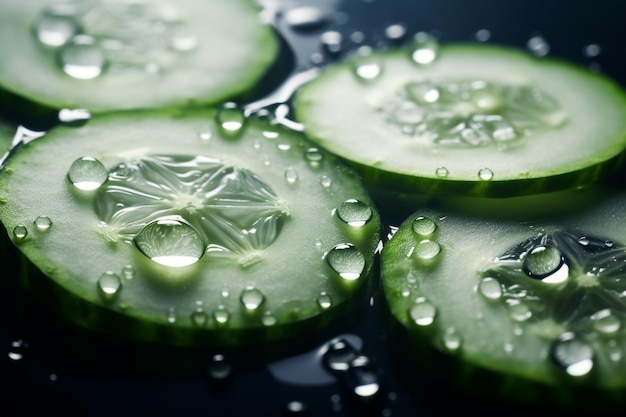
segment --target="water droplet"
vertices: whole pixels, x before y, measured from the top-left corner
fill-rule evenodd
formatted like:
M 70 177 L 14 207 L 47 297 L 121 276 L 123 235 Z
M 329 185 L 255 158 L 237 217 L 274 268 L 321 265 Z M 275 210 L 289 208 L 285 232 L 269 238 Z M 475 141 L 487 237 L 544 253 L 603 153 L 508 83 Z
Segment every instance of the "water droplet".
M 583 246 L 587 246 L 591 243 L 590 242 L 589 238 L 585 236 L 582 236 L 578 239 L 578 243 Z
M 123 277 L 128 280 L 133 279 L 135 275 L 135 268 L 131 265 L 127 265 L 123 267 L 121 272 Z
M 322 46 L 324 50 L 333 55 L 341 53 L 343 42 L 343 36 L 340 32 L 336 31 L 326 31 L 320 35 L 320 39 Z
M 188 52 L 194 50 L 199 44 L 198 40 L 195 36 L 191 35 L 179 35 L 181 34 L 175 36 L 170 39 L 170 48 L 178 52 Z
M 290 9 L 286 12 L 284 17 L 286 22 L 292 29 L 301 30 L 301 31 L 317 29 L 327 23 L 328 17 L 327 13 L 319 8 L 311 6 L 301 6 Z
M 523 265 L 524 272 L 530 277 L 548 283 L 560 283 L 566 280 L 569 275 L 569 269 L 560 250 L 553 246 L 540 245 L 531 249 L 524 258 Z
M 491 169 L 487 168 L 481 168 L 478 172 L 478 178 L 482 181 L 489 181 L 493 179 L 494 175 L 493 171 Z
M 512 319 L 518 322 L 526 321 L 533 315 L 530 309 L 527 304 L 518 300 L 512 300 L 508 305 L 509 313 Z
M 274 326 L 277 322 L 278 321 L 276 317 L 270 312 L 265 312 L 262 317 L 261 320 L 263 325 L 267 327 Z
M 34 224 L 37 229 L 41 231 L 45 231 L 49 230 L 52 225 L 52 222 L 50 218 L 46 216 L 39 216 L 34 220 Z
M 618 316 L 612 313 L 611 309 L 604 309 L 595 313 L 590 317 L 593 323 L 594 328 L 598 331 L 605 334 L 613 334 L 617 332 L 621 327 L 621 322 Z
M 337 273 L 342 278 L 349 281 L 353 281 L 360 278 L 365 268 L 365 257 L 353 244 L 345 243 L 336 245 L 336 246 L 326 254 L 326 260 L 331 269 Z
M 435 232 L 437 228 L 437 224 L 431 219 L 427 217 L 423 216 L 418 216 L 413 220 L 412 224 L 412 228 L 413 232 L 420 236 L 431 236 Z
M 212 357 L 210 362 L 208 366 L 208 375 L 213 379 L 222 381 L 228 378 L 232 375 L 232 366 L 227 360 L 225 356 L 221 354 L 217 354 Z
M 151 222 L 142 228 L 137 234 L 134 239 L 136 247 L 146 256 L 155 262 L 165 266 L 174 267 L 182 267 L 191 265 L 197 262 L 203 255 L 205 250 L 205 246 L 202 239 L 199 234 L 192 225 L 179 216 L 167 216 Z
M 527 48 L 534 54 L 538 56 L 546 56 L 550 50 L 550 46 L 548 42 L 541 36 L 532 36 L 527 42 Z
M 105 299 L 111 299 L 115 297 L 121 290 L 122 284 L 120 277 L 115 273 L 111 271 L 107 271 L 100 276 L 98 280 L 98 288 Z
M 583 49 L 583 53 L 585 57 L 597 57 L 601 52 L 601 47 L 597 44 L 587 44 Z
M 419 32 L 414 37 L 414 45 L 411 57 L 414 62 L 420 65 L 426 65 L 434 62 L 437 56 L 439 48 L 439 43 L 436 38 L 424 32 Z
M 305 152 L 304 156 L 311 166 L 318 166 L 321 162 L 323 159 L 323 154 L 321 150 L 317 148 L 308 148 Z
M 363 226 L 369 222 L 373 216 L 373 212 L 371 208 L 367 203 L 354 199 L 350 199 L 345 201 L 337 208 L 336 213 L 339 218 L 345 223 L 354 227 L 359 227 Z
M 233 102 L 229 102 L 222 105 L 216 114 L 216 120 L 222 131 L 226 136 L 231 137 L 236 135 L 241 132 L 245 122 L 245 115 L 243 109 Z
M 418 259 L 423 260 L 431 260 L 438 256 L 441 251 L 441 246 L 435 241 L 426 239 L 421 241 L 416 245 L 414 250 L 414 254 Z
M 286 408 L 287 414 L 290 416 L 308 416 L 308 408 L 305 403 L 298 401 L 291 401 L 287 404 Z
M 261 291 L 254 287 L 248 287 L 242 291 L 240 295 L 240 300 L 245 309 L 249 311 L 255 311 L 264 303 L 265 299 L 265 295 Z
M 445 178 L 448 176 L 449 172 L 447 168 L 443 167 L 438 167 L 435 172 L 435 175 L 439 178 Z
M 326 292 L 322 292 L 317 298 L 317 304 L 323 309 L 327 309 L 331 307 L 332 305 L 332 300 L 331 296 L 327 293 Z
M 322 357 L 323 364 L 330 372 L 337 373 L 344 372 L 349 369 L 351 363 L 358 355 L 358 350 L 345 339 L 338 339 L 329 344 Z
M 177 317 L 175 308 L 172 307 L 168 309 L 167 316 L 167 322 L 170 324 L 175 324 L 177 320 Z
M 211 140 L 212 136 L 212 132 L 208 131 L 203 131 L 198 134 L 199 138 L 204 142 L 207 142 Z
M 35 25 L 35 34 L 38 40 L 43 44 L 52 47 L 60 47 L 64 45 L 80 31 L 79 23 L 75 15 L 75 11 L 71 4 L 58 4 L 44 9 L 38 18 Z
M 205 327 L 207 324 L 209 319 L 208 315 L 202 308 L 198 308 L 191 313 L 191 320 L 194 326 L 199 327 Z
M 13 365 L 23 362 L 26 352 L 28 346 L 22 339 L 18 339 L 11 342 L 8 352 L 8 358 Z
M 490 277 L 486 277 L 482 279 L 478 285 L 478 290 L 481 295 L 488 299 L 492 300 L 496 300 L 502 297 L 502 288 L 500 283 L 497 279 Z
M 322 176 L 320 179 L 320 186 L 321 184 L 323 188 L 328 188 L 332 185 L 332 181 L 330 177 L 326 176 Z
M 391 24 L 385 28 L 384 33 L 386 38 L 392 41 L 400 41 L 405 37 L 407 33 L 407 29 L 405 25 L 401 24 Z
M 380 58 L 375 54 L 372 51 L 369 47 L 362 47 L 358 49 L 353 61 L 353 70 L 358 79 L 364 81 L 372 81 L 378 78 L 382 74 L 383 68 Z
M 377 396 L 380 391 L 380 377 L 374 366 L 371 363 L 368 357 L 361 355 L 352 360 L 349 368 L 342 376 L 342 380 L 345 384 L 357 398 L 364 399 L 371 399 Z
M 104 52 L 91 36 L 84 35 L 79 35 L 74 37 L 67 43 L 62 48 L 59 52 L 59 58 L 63 71 L 68 75 L 74 78 L 84 80 L 94 79 L 100 76 L 106 65 L 106 57 Z
M 437 310 L 435 306 L 429 301 L 423 298 L 418 298 L 411 308 L 409 310 L 409 315 L 412 320 L 416 324 L 420 326 L 427 326 L 431 325 L 434 321 L 437 314 Z
M 18 225 L 13 228 L 13 235 L 16 240 L 21 240 L 25 239 L 28 235 L 28 231 L 26 227 L 22 225 Z
M 442 336 L 442 340 L 445 347 L 449 351 L 453 352 L 459 350 L 462 344 L 462 338 L 460 334 L 456 329 L 452 328 L 447 328 Z
M 290 167 L 285 170 L 284 175 L 285 178 L 288 184 L 293 184 L 297 183 L 298 179 L 298 175 L 297 171 L 293 168 Z
M 80 190 L 87 191 L 91 191 L 96 189 L 103 185 L 108 180 L 108 173 L 105 167 L 100 161 L 93 157 L 85 156 L 75 160 L 70 167 L 68 173 L 68 178 L 74 187 Z
M 230 313 L 226 310 L 224 306 L 219 306 L 218 308 L 214 310 L 213 314 L 213 318 L 218 325 L 223 325 L 227 324 L 230 318 Z
M 487 29 L 480 29 L 482 30 L 478 30 L 475 34 L 475 39 L 479 42 L 487 42 L 491 37 L 491 32 Z
M 556 364 L 562 368 L 566 373 L 574 377 L 583 376 L 589 373 L 593 367 L 594 363 L 594 353 L 592 348 L 588 343 L 571 332 L 568 332 L 561 335 L 557 340 L 553 342 L 551 349 L 551 355 Z

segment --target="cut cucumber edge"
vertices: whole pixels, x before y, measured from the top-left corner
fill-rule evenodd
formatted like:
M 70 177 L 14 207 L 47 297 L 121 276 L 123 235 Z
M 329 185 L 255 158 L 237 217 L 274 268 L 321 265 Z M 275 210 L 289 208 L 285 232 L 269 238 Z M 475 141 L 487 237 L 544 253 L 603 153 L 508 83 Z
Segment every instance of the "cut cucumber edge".
M 318 167 L 311 167 L 304 154 L 315 146 L 299 134 L 261 120 L 248 119 L 240 137 L 221 138 L 214 123 L 215 110 L 209 109 L 204 111 L 168 112 L 126 112 L 95 116 L 82 127 L 58 126 L 46 135 L 20 148 L 7 163 L 0 177 L 4 203 L 0 209 L 0 216 L 7 231 L 4 238 L 10 238 L 27 259 L 18 279 L 48 305 L 82 327 L 114 335 L 122 339 L 182 346 L 213 346 L 234 347 L 244 345 L 280 346 L 284 348 L 315 338 L 338 326 L 353 322 L 362 310 L 359 306 L 367 296 L 368 289 L 376 275 L 375 256 L 380 230 L 379 216 L 356 174 L 340 160 L 327 153 L 315 154 L 322 157 Z M 325 271 L 328 289 L 332 288 L 332 306 L 312 313 L 296 293 L 296 283 L 287 286 L 296 299 L 281 313 L 276 313 L 277 325 L 260 326 L 255 319 L 231 318 L 243 321 L 231 327 L 196 328 L 183 316 L 174 324 L 167 321 L 167 307 L 163 307 L 162 315 L 120 310 L 115 302 L 111 305 L 90 295 L 85 298 L 85 290 L 76 288 L 64 276 L 66 267 L 48 253 L 53 246 L 35 244 L 39 239 L 44 242 L 64 227 L 71 227 L 79 234 L 82 227 L 66 223 L 73 217 L 90 216 L 62 207 L 69 203 L 90 207 L 74 197 L 68 198 L 65 173 L 61 179 L 64 191 L 51 181 L 52 195 L 36 196 L 52 203 L 41 207 L 23 187 L 36 187 L 39 175 L 49 176 L 63 171 L 45 165 L 51 163 L 43 153 L 49 147 L 54 150 L 56 166 L 69 164 L 78 154 L 96 152 L 109 166 L 120 158 L 114 154 L 133 153 L 177 153 L 186 146 L 188 152 L 206 147 L 206 152 L 241 166 L 252 165 L 252 172 L 261 171 L 279 196 L 290 192 L 283 172 L 286 163 L 301 174 L 292 193 L 305 193 L 320 201 L 309 205 L 312 212 L 334 200 L 336 205 L 346 200 L 357 199 L 369 205 L 372 211 L 370 221 L 363 227 L 350 229 L 332 214 L 336 206 L 325 209 L 328 224 L 321 229 L 337 229 L 321 241 L 318 249 L 313 236 L 317 227 L 301 234 L 311 240 L 310 245 L 293 242 L 294 249 L 309 247 L 307 259 L 313 257 L 325 264 L 323 253 L 342 241 L 352 241 L 363 253 L 365 264 L 362 276 L 351 285 L 335 284 L 329 267 L 322 265 L 319 273 Z M 293 235 L 289 230 L 303 217 L 313 219 L 312 214 L 305 214 L 306 202 L 291 201 L 292 216 L 276 242 L 267 248 L 275 253 L 279 241 Z M 49 234 L 35 230 L 29 218 L 43 213 L 57 213 Z M 114 137 L 126 133 L 131 142 L 141 134 L 141 127 L 147 127 L 148 139 L 135 145 L 124 145 L 124 139 Z M 23 223 L 29 230 L 29 236 L 23 242 L 15 241 L 12 228 Z M 271 292 L 286 293 L 278 286 L 271 286 L 265 293 L 268 311 L 275 307 Z M 302 264 L 289 277 L 295 281 L 310 280 L 302 271 L 302 266 L 310 263 L 302 258 Z M 238 290 L 233 289 L 229 309 L 238 304 Z M 95 135 L 102 138 L 107 131 L 111 136 L 110 141 L 94 139 L 92 143 L 85 143 Z M 272 155 L 290 155 L 287 162 L 272 161 Z M 200 133 L 212 131 L 212 138 L 204 144 Z M 208 314 L 218 305 L 212 301 L 205 304 Z M 323 178 L 326 174 L 333 183 L 328 185 Z M 120 269 L 130 259 L 118 261 Z M 169 125 L 176 126 L 169 132 L 163 132 Z M 28 170 L 27 179 L 17 179 Z M 302 296 L 310 291 L 301 286 Z M 176 141 L 168 140 L 168 135 L 176 137 Z M 213 287 L 213 291 L 219 292 L 225 289 Z M 134 281 L 148 278 L 139 275 Z M 101 256 L 109 257 L 105 248 Z
M 395 49 L 373 52 L 382 69 L 380 78 L 360 83 L 352 73 L 356 61 L 350 60 L 333 64 L 325 69 L 319 77 L 304 85 L 294 96 L 294 113 L 310 138 L 346 160 L 361 174 L 368 188 L 408 195 L 432 194 L 450 194 L 495 197 L 508 197 L 555 191 L 593 183 L 617 172 L 623 163 L 626 140 L 626 95 L 620 85 L 608 77 L 555 57 L 535 57 L 521 50 L 497 44 L 452 43 L 440 46 L 439 55 L 444 63 L 449 58 L 459 69 L 440 67 L 444 75 L 440 75 L 437 60 L 432 64 L 419 68 L 408 61 L 412 50 L 410 45 Z M 395 156 L 393 149 L 400 134 L 390 125 L 384 127 L 382 121 L 369 123 L 370 119 L 383 119 L 366 102 L 386 93 L 377 91 L 393 90 L 405 80 L 419 77 L 427 81 L 432 77 L 464 77 L 464 66 L 458 62 L 466 60 L 472 71 L 471 75 L 480 78 L 481 74 L 472 66 L 479 66 L 481 57 L 501 68 L 502 76 L 483 76 L 486 81 L 504 82 L 508 79 L 515 79 L 516 70 L 522 79 L 526 76 L 523 71 L 530 69 L 535 78 L 545 71 L 555 78 L 561 72 L 565 78 L 573 77 L 572 85 L 589 81 L 589 87 L 582 95 L 595 90 L 601 107 L 611 102 L 610 115 L 598 116 L 598 131 L 604 131 L 609 143 L 605 148 L 592 150 L 593 155 L 578 160 L 564 161 L 562 166 L 531 169 L 523 175 L 516 173 L 501 175 L 496 169 L 491 180 L 479 180 L 478 170 L 489 165 L 478 148 L 469 149 L 463 163 L 476 169 L 458 177 L 451 168 L 446 178 L 437 178 L 436 169 L 447 165 L 445 156 L 429 155 L 432 162 L 416 160 L 419 152 L 403 144 Z M 512 149 L 500 159 L 509 161 L 509 165 L 519 164 L 519 170 L 524 171 L 523 160 L 515 161 L 510 159 L 517 149 Z M 342 83 L 341 97 L 329 98 L 328 93 L 335 83 Z M 333 102 L 342 103 L 342 107 L 352 109 L 349 113 L 344 110 L 334 112 L 331 117 Z M 399 68 L 386 78 L 385 66 L 388 62 Z M 589 114 L 606 115 L 602 111 L 589 107 Z M 394 165 L 393 160 L 405 159 L 404 166 Z M 358 122 L 345 114 L 360 114 Z M 422 165 L 433 168 L 426 171 L 416 169 Z M 372 148 L 359 157 L 360 149 Z M 384 144 L 385 149 L 375 144 L 376 139 Z M 545 88 L 550 82 L 542 81 L 541 87 Z M 519 139 L 530 143 L 533 137 Z M 606 122 L 616 125 L 607 129 Z M 557 131 L 548 138 L 556 139 Z M 599 100 L 604 95 L 611 100 Z M 521 69 L 512 69 L 518 63 Z M 592 134 L 595 143 L 599 139 Z M 548 152 L 554 145 L 545 148 Z M 512 60 L 508 68 L 507 59 Z M 553 92 L 555 99 L 561 99 Z M 583 131 L 590 132 L 586 126 Z

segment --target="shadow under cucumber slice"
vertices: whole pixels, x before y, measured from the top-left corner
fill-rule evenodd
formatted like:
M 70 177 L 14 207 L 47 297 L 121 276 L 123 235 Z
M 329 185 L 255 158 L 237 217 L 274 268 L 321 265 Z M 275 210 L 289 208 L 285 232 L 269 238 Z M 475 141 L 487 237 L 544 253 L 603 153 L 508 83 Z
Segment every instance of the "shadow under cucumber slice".
M 59 126 L 43 137 L 23 146 L 7 161 L 0 176 L 0 218 L 10 238 L 24 255 L 25 272 L 15 277 L 73 321 L 91 329 L 127 339 L 177 345 L 235 346 L 250 343 L 274 343 L 308 338 L 346 319 L 351 308 L 363 301 L 375 270 L 374 259 L 380 231 L 380 218 L 356 174 L 335 157 L 315 147 L 300 134 L 258 119 L 243 120 L 243 124 L 217 124 L 215 110 L 179 114 L 136 112 L 98 116 L 81 127 Z
M 580 66 L 550 57 L 538 57 L 511 47 L 486 44 L 450 44 L 426 50 L 426 46 L 417 43 L 365 55 L 356 54 L 348 60 L 327 67 L 320 76 L 301 88 L 294 98 L 294 112 L 309 136 L 321 145 L 353 164 L 360 172 L 369 188 L 413 195 L 446 193 L 481 196 L 512 196 L 555 191 L 593 182 L 604 176 L 620 163 L 626 142 L 626 95 L 619 85 L 605 76 Z M 433 60 L 426 63 L 416 61 L 419 52 L 429 52 Z
M 121 109 L 155 108 L 197 104 L 215 104 L 249 92 L 275 62 L 279 51 L 278 37 L 271 26 L 261 21 L 260 8 L 253 0 L 235 0 L 222 2 L 172 1 L 166 2 L 84 1 L 35 0 L 24 2 L 1 0 L 0 5 L 0 50 L 3 56 L 3 64 L 0 68 L 0 87 L 14 94 L 50 108 L 85 108 L 93 113 Z
M 418 210 L 405 221 L 383 248 L 381 255 L 381 279 L 389 314 L 400 338 L 407 343 L 406 354 L 422 366 L 438 358 L 447 365 L 434 369 L 437 374 L 476 398 L 489 398 L 545 406 L 609 407 L 624 403 L 622 393 L 626 383 L 626 352 L 624 256 L 624 209 L 626 202 L 624 190 L 590 190 L 560 193 L 562 211 L 543 216 L 523 214 L 521 197 L 514 215 L 508 218 L 501 213 L 498 218 L 474 215 L 481 203 L 489 210 L 489 199 L 476 200 L 472 212 L 435 203 Z M 577 205 L 585 195 L 596 204 Z M 533 196 L 527 203 L 536 205 L 541 197 Z

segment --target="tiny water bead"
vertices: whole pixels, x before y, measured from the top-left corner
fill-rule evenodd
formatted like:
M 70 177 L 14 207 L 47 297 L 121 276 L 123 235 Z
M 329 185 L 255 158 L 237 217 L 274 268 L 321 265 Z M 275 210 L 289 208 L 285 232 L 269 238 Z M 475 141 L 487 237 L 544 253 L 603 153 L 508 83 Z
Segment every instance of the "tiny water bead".
M 532 312 L 528 305 L 522 301 L 518 300 L 509 300 L 508 307 L 510 316 L 514 321 L 521 322 L 528 320 L 532 316 Z
M 345 201 L 337 208 L 336 213 L 339 219 L 350 226 L 355 227 L 361 227 L 368 223 L 372 218 L 373 212 L 370 206 L 366 203 L 362 201 L 354 199 L 350 199 Z
M 205 327 L 207 324 L 209 320 L 209 316 L 203 309 L 199 308 L 197 309 L 191 313 L 191 321 L 194 326 L 199 327 Z
M 225 325 L 229 322 L 230 316 L 230 314 L 228 310 L 223 306 L 219 306 L 218 308 L 213 311 L 213 318 L 216 324 L 221 326 Z
M 558 337 L 553 343 L 551 350 L 551 356 L 555 363 L 569 375 L 575 377 L 580 377 L 588 374 L 593 369 L 594 363 L 594 353 L 593 349 L 589 343 L 582 339 L 572 332 L 567 332 Z
M 115 272 L 108 271 L 100 275 L 97 283 L 99 291 L 105 299 L 111 299 L 115 297 L 120 291 L 122 287 L 122 283 L 120 277 Z
M 59 52 L 58 58 L 64 72 L 75 79 L 88 80 L 94 79 L 100 76 L 107 64 L 107 60 L 104 51 L 95 41 L 92 37 L 85 35 L 74 36 L 67 44 L 65 44 Z
M 335 31 L 326 31 L 320 35 L 320 41 L 323 48 L 326 52 L 332 55 L 338 54 L 342 51 L 343 45 L 343 36 L 341 32 Z
M 435 173 L 436 177 L 441 178 L 446 178 L 449 174 L 449 170 L 445 167 L 438 167 L 437 169 L 436 167 Z
M 244 126 L 246 119 L 243 109 L 235 103 L 231 102 L 227 102 L 221 106 L 216 114 L 216 121 L 222 132 L 227 136 L 235 136 L 240 132 Z
M 350 366 L 342 376 L 341 380 L 356 397 L 362 399 L 370 399 L 376 397 L 381 389 L 381 380 L 380 376 L 375 368 L 371 363 L 368 357 L 363 355 L 360 355 L 353 359 Z
M 569 269 L 566 263 L 563 255 L 559 249 L 553 246 L 539 245 L 530 250 L 524 259 L 523 266 L 524 271 L 529 277 L 534 278 L 547 283 L 560 283 L 566 280 L 569 275 Z
M 306 161 L 308 161 L 311 166 L 316 166 L 320 164 L 323 160 L 323 154 L 321 150 L 317 148 L 313 147 L 314 148 L 308 148 L 305 152 L 304 156 L 305 156 Z
M 594 327 L 598 332 L 605 334 L 615 334 L 622 328 L 622 324 L 620 318 L 613 312 L 609 308 L 598 311 L 590 316 L 590 317 Z
M 359 279 L 363 274 L 365 267 L 365 257 L 355 246 L 349 243 L 343 243 L 337 245 L 327 253 L 325 257 L 328 264 L 334 272 L 335 272 L 342 278 L 347 281 L 353 281 Z
M 300 6 L 289 9 L 284 15 L 285 22 L 293 29 L 303 31 L 313 30 L 323 26 L 328 22 L 329 16 L 324 10 L 318 7 L 310 6 Z
M 104 165 L 96 158 L 88 156 L 84 156 L 75 160 L 71 165 L 68 172 L 68 178 L 72 185 L 78 189 L 84 191 L 92 191 L 97 189 L 103 185 L 108 179 L 108 172 Z
M 44 231 L 46 231 L 50 229 L 52 225 L 52 221 L 49 217 L 45 216 L 39 216 L 34 220 L 34 224 L 37 230 Z
M 298 175 L 297 171 L 293 168 L 290 167 L 285 170 L 284 174 L 285 180 L 286 180 L 288 184 L 293 185 L 297 183 L 298 179 Z
M 358 79 L 367 82 L 372 81 L 380 77 L 383 71 L 382 63 L 379 57 L 368 48 L 364 47 L 358 49 L 353 59 L 353 69 L 354 73 Z
M 322 357 L 322 362 L 326 369 L 334 373 L 344 372 L 348 370 L 352 361 L 359 355 L 358 351 L 351 343 L 344 339 L 338 339 L 330 344 Z
M 537 35 L 532 37 L 528 40 L 526 45 L 529 50 L 534 54 L 538 56 L 545 56 L 549 54 L 550 50 L 550 44 L 546 40 L 546 39 L 539 35 Z
M 488 168 L 481 168 L 478 172 L 478 178 L 482 181 L 490 181 L 494 178 L 494 174 L 492 170 Z
M 195 263 L 203 256 L 205 249 L 205 244 L 200 235 L 193 226 L 181 217 L 177 216 L 168 216 L 156 220 L 148 224 L 140 230 L 134 238 L 134 242 L 136 246 L 146 257 L 159 264 L 170 267 L 183 267 L 191 265 Z
M 316 300 L 319 307 L 325 310 L 331 307 L 333 303 L 332 302 L 332 298 L 328 293 L 324 292 L 322 292 L 317 298 Z
M 419 236 L 425 237 L 433 235 L 437 229 L 437 224 L 433 220 L 428 217 L 422 216 L 417 216 L 412 222 L 412 228 L 413 232 Z
M 412 60 L 417 64 L 422 65 L 426 65 L 430 64 L 436 60 L 439 49 L 439 42 L 435 37 L 425 32 L 420 32 L 415 34 L 413 40 L 413 50 L 411 56 Z
M 442 342 L 444 346 L 448 351 L 453 352 L 457 351 L 461 348 L 462 344 L 462 337 L 460 333 L 454 328 L 449 327 L 445 330 L 442 335 Z
M 409 309 L 408 313 L 410 318 L 416 325 L 421 326 L 428 326 L 434 323 L 437 313 L 437 308 L 429 301 L 424 298 L 420 297 L 416 301 Z
M 70 4 L 65 4 L 61 3 L 46 7 L 40 14 L 36 22 L 34 30 L 37 38 L 42 44 L 51 47 L 59 47 L 64 45 L 78 33 L 81 29 L 76 16 L 76 9 Z
M 254 287 L 247 287 L 241 292 L 240 297 L 240 301 L 241 303 L 247 311 L 256 311 L 265 301 L 265 295 L 258 289 Z
M 24 240 L 28 235 L 28 230 L 25 226 L 21 225 L 16 225 L 13 229 L 12 233 L 14 238 L 19 241 L 20 240 Z
M 233 371 L 233 367 L 224 355 L 220 354 L 214 354 L 209 363 L 207 371 L 209 376 L 213 379 L 218 380 L 224 380 L 231 376 Z
M 414 256 L 418 259 L 424 261 L 432 260 L 438 256 L 441 252 L 441 246 L 435 241 L 428 239 L 424 239 L 417 243 L 414 249 Z
M 501 298 L 503 293 L 502 287 L 500 283 L 496 278 L 490 277 L 485 277 L 479 282 L 478 286 L 478 290 L 481 295 L 490 300 L 496 300 Z

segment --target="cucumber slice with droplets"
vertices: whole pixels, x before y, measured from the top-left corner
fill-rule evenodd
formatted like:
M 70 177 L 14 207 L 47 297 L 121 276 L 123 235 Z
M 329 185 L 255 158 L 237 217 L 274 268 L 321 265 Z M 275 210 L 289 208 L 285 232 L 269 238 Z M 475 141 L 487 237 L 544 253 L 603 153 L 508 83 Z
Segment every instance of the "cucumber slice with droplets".
M 169 107 L 192 104 L 214 104 L 250 91 L 268 70 L 277 57 L 279 43 L 273 28 L 261 20 L 259 6 L 250 0 L 206 1 L 183 0 L 179 1 L 109 0 L 102 1 L 82 0 L 35 0 L 24 2 L 1 0 L 0 5 L 0 50 L 3 56 L 3 64 L 0 68 L 0 87 L 16 95 L 53 108 L 86 108 L 93 112 L 122 109 Z
M 555 58 L 537 57 L 513 48 L 487 44 L 452 44 L 439 46 L 433 41 L 423 40 L 397 49 L 356 54 L 350 59 L 326 68 L 320 76 L 301 88 L 294 98 L 295 115 L 312 139 L 357 167 L 372 190 L 395 191 L 411 195 L 430 193 L 451 193 L 481 196 L 511 196 L 560 190 L 593 182 L 615 167 L 626 143 L 626 95 L 619 85 L 601 74 Z
M 390 317 L 402 339 L 408 342 L 407 357 L 422 364 L 441 357 L 447 365 L 435 369 L 439 376 L 448 371 L 449 383 L 475 396 L 542 405 L 615 405 L 624 399 L 622 393 L 626 384 L 626 315 L 625 220 L 626 192 L 595 188 L 508 199 L 463 199 L 427 204 L 408 217 L 385 244 L 381 253 L 381 277 L 384 296 Z
M 233 346 L 304 340 L 323 333 L 326 329 L 346 325 L 365 302 L 375 268 L 375 252 L 379 242 L 380 224 L 379 215 L 354 171 L 337 158 L 310 143 L 303 135 L 260 118 L 244 118 L 234 108 L 178 113 L 133 112 L 95 116 L 82 127 L 61 125 L 17 150 L 6 162 L 0 177 L 0 218 L 10 239 L 24 256 L 26 273 L 18 276 L 27 288 L 79 325 L 121 338 L 174 345 Z

